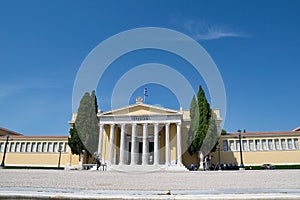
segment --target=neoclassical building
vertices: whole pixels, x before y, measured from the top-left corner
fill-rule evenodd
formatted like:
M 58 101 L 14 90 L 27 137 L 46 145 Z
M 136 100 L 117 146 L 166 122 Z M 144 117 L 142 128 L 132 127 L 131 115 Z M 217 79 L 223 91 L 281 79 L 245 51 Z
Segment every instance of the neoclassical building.
M 192 163 L 196 163 L 196 157 L 190 155 L 187 151 L 188 145 L 187 140 L 190 121 L 189 111 L 183 110 L 174 110 L 143 103 L 141 98 L 137 98 L 136 103 L 119 109 L 98 113 L 99 125 L 99 138 L 98 153 L 103 161 L 109 165 L 118 166 L 130 165 L 155 166 L 188 166 Z M 218 129 L 220 129 L 220 124 L 222 120 L 220 116 L 219 110 L 213 110 Z M 76 118 L 76 113 L 70 123 L 74 123 Z

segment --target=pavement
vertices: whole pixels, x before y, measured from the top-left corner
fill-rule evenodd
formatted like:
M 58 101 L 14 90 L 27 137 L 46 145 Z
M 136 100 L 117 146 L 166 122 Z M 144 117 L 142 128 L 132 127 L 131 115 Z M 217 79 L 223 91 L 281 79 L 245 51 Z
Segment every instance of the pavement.
M 300 170 L 236 171 L 219 171 L 197 172 L 150 172 L 146 173 L 138 172 L 134 173 L 102 171 L 78 171 L 48 170 L 19 170 L 5 169 L 0 171 L 0 199 L 300 199 Z

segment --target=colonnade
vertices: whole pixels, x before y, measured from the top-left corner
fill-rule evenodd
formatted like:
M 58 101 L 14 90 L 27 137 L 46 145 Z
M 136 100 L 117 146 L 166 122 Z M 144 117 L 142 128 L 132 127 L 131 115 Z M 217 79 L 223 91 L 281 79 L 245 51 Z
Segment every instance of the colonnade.
M 104 125 L 110 125 L 109 149 L 108 164 L 117 164 L 114 162 L 115 134 L 115 128 L 120 126 L 120 152 L 119 165 L 125 165 L 126 163 L 126 134 L 126 127 L 131 126 L 131 153 L 130 165 L 138 165 L 138 157 L 139 149 L 137 141 L 137 125 L 141 123 L 138 123 L 114 123 L 108 124 L 100 123 L 99 128 L 99 136 L 98 153 L 104 161 L 103 148 L 103 143 Z M 159 148 L 159 129 L 162 124 L 165 128 L 165 165 L 171 165 L 170 160 L 170 128 L 171 122 L 163 123 L 156 122 L 154 123 L 142 123 L 142 160 L 141 165 L 149 165 L 149 135 L 153 134 L 154 142 L 153 161 L 153 165 L 159 165 L 160 157 Z M 182 156 L 181 133 L 181 122 L 175 122 L 177 130 L 176 134 L 177 150 L 177 158 L 176 156 L 177 165 L 182 165 Z M 148 133 L 148 128 L 150 125 L 154 127 L 153 129 L 153 133 Z

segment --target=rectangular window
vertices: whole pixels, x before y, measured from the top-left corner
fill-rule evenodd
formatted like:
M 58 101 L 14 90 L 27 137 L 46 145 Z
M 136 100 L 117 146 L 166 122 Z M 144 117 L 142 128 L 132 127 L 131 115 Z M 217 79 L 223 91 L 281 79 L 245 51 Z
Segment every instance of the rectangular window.
M 255 140 L 255 142 L 256 150 L 259 151 L 260 149 L 260 140 Z
M 286 144 L 285 139 L 281 139 L 281 144 L 282 150 L 286 150 Z
M 266 141 L 264 138 L 262 141 L 262 148 L 263 150 L 267 150 Z
M 18 142 L 16 143 L 15 152 L 20 152 L 20 143 Z
M 42 148 L 42 152 L 46 152 L 47 150 L 47 143 L 45 142 L 43 142 Z
M 294 138 L 294 143 L 295 149 L 299 149 L 299 143 L 297 138 Z
M 239 151 L 240 151 L 240 141 L 238 140 L 236 140 L 236 150 Z
M 243 151 L 248 151 L 247 142 L 247 140 L 243 140 L 242 142 L 243 146 Z
M 25 152 L 25 143 L 23 142 L 22 141 L 21 146 L 20 152 Z
M 68 143 L 66 141 L 65 146 L 65 150 L 63 151 L 68 152 Z
M 232 140 L 229 141 L 230 145 L 230 151 L 234 151 L 234 141 Z
M 275 139 L 275 148 L 276 150 L 280 150 L 279 141 L 278 139 Z
M 273 150 L 273 145 L 272 141 L 273 143 L 272 139 L 269 139 L 268 142 L 268 148 L 269 150 Z
M 54 152 L 58 152 L 58 143 L 56 141 L 54 144 Z
M 4 143 L 0 143 L 0 152 L 3 152 L 4 150 Z
M 39 141 L 37 144 L 37 152 L 41 152 L 41 143 Z
M 36 144 L 37 143 L 33 142 L 31 148 L 31 152 L 36 152 Z
M 59 143 L 59 147 L 58 151 L 62 152 L 63 150 L 63 142 L 61 142 Z
M 8 151 L 12 152 L 15 152 L 15 147 L 13 141 L 10 145 L 10 150 Z
M 30 144 L 31 143 L 27 142 L 26 147 L 26 152 L 30 152 Z
M 292 145 L 292 139 L 288 139 L 287 142 L 288 140 L 288 149 L 292 149 L 293 148 Z
M 228 145 L 227 140 L 223 140 L 223 151 L 228 151 Z
M 253 140 L 249 140 L 249 150 L 252 151 L 254 150 L 254 147 Z
M 49 142 L 48 145 L 48 152 L 53 152 L 53 146 L 52 142 Z

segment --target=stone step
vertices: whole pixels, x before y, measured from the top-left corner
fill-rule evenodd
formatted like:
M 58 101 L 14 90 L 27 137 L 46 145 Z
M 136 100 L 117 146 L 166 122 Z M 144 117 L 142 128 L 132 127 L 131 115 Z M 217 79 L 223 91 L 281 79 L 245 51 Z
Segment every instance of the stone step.
M 181 165 L 168 166 L 164 165 L 111 165 L 106 167 L 108 171 L 127 172 L 148 172 L 165 171 L 188 171 L 188 170 L 185 166 Z

